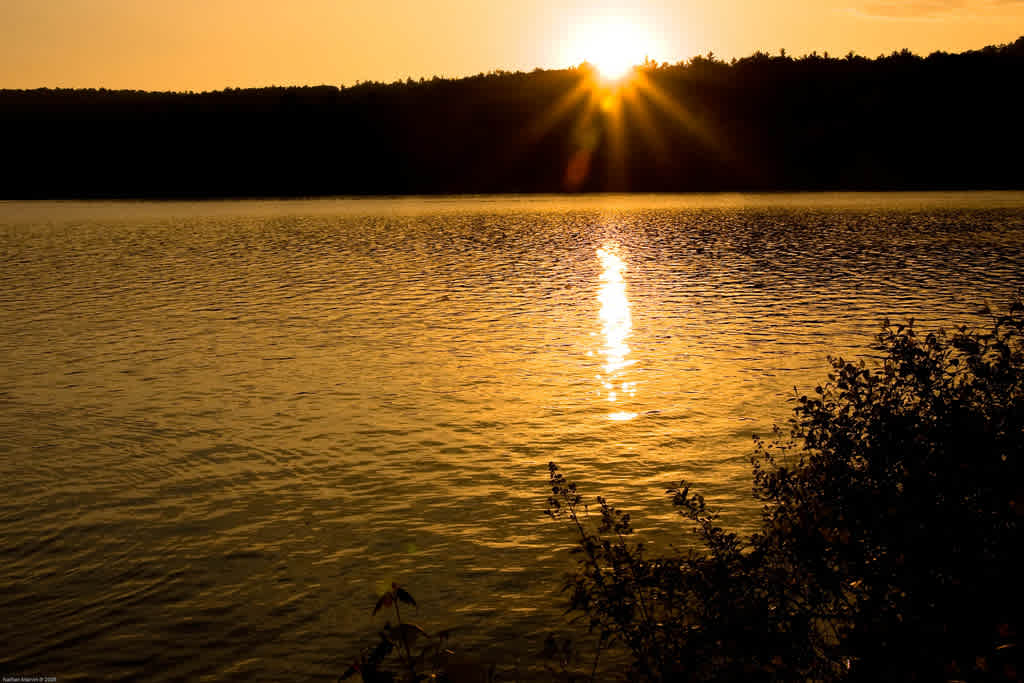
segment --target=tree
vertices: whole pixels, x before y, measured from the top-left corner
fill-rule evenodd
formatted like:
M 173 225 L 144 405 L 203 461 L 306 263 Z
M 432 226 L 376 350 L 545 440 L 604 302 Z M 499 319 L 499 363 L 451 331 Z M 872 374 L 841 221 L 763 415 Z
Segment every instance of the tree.
M 986 330 L 919 335 L 913 325 L 884 326 L 875 345 L 883 358 L 877 365 L 833 359 L 828 381 L 799 400 L 788 431 L 757 443 L 754 458 L 754 494 L 764 503 L 760 531 L 744 540 L 718 526 L 715 514 L 684 484 L 669 491 L 677 508 L 695 525 L 704 552 L 649 560 L 641 543 L 629 543 L 629 517 L 600 499 L 601 523 L 589 527 L 576 489 L 551 465 L 551 514 L 571 519 L 580 537 L 580 570 L 570 578 L 571 608 L 583 612 L 606 639 L 618 639 L 632 654 L 636 673 L 649 680 L 694 680 L 756 678 L 929 680 L 950 679 L 1016 680 L 1020 669 L 1021 588 L 1017 561 L 1024 490 L 1020 466 L 1024 440 L 1024 309 L 1018 301 Z

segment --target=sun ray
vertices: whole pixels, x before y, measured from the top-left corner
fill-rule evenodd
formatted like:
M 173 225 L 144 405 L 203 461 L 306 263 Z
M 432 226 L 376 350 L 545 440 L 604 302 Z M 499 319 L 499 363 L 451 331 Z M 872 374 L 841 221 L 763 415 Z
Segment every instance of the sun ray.
M 638 130 L 647 146 L 645 151 L 653 155 L 658 164 L 662 165 L 669 162 L 669 156 L 666 152 L 664 145 L 658 136 L 658 129 L 643 99 L 633 96 L 626 101 L 626 111 L 622 114 L 634 122 L 633 128 Z
M 625 92 L 621 89 L 601 95 L 601 108 L 604 114 L 609 148 L 609 157 L 607 169 L 607 188 L 614 190 L 626 190 L 628 176 L 626 169 L 627 161 L 626 130 L 624 113 L 625 101 Z
M 658 88 L 645 73 L 638 71 L 634 80 L 637 91 L 651 100 L 660 111 L 666 114 L 684 130 L 694 135 L 701 142 L 724 158 L 728 153 L 723 143 L 712 131 L 708 125 L 697 118 L 680 103 L 672 99 Z
M 558 99 L 554 105 L 545 115 L 530 126 L 528 133 L 530 138 L 535 139 L 541 138 L 546 134 L 560 121 L 567 116 L 580 100 L 591 96 L 592 88 L 586 78 L 582 78 L 578 84 Z

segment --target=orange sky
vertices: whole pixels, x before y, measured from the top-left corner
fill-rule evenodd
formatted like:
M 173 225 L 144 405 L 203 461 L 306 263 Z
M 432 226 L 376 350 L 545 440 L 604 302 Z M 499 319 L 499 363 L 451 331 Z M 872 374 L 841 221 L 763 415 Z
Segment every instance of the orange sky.
M 602 48 L 584 34 L 594 21 L 624 24 L 654 60 L 676 62 L 710 50 L 725 58 L 745 56 L 759 49 L 774 53 L 783 47 L 795 55 L 813 51 L 843 54 L 851 50 L 871 57 L 906 47 L 923 55 L 939 49 L 953 52 L 1012 41 L 1024 34 L 1024 0 L 635 0 L 631 3 L 560 0 L 189 0 L 0 0 L 0 88 L 69 87 L 137 88 L 151 90 L 205 90 L 278 84 L 352 84 L 358 80 L 381 80 L 438 75 L 459 76 L 497 69 L 561 68 L 600 55 L 584 54 Z

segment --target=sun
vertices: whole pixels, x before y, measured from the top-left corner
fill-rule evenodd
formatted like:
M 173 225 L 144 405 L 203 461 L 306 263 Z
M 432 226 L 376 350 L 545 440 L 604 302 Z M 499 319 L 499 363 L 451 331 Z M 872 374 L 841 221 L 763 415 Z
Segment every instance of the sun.
M 602 77 L 608 80 L 618 80 L 624 77 L 638 61 L 626 51 L 614 45 L 605 47 L 603 52 L 588 60 L 595 65 Z
M 612 81 L 622 80 L 634 67 L 644 61 L 651 46 L 651 42 L 638 25 L 619 17 L 603 17 L 578 26 L 575 38 L 577 54 L 596 67 L 603 78 Z

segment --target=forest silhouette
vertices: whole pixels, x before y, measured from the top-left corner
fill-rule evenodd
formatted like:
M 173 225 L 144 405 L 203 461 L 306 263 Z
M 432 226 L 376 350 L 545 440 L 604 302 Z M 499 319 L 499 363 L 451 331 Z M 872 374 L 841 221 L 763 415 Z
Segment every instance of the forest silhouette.
M 1020 124 L 1024 103 L 1024 36 L 1011 44 L 955 54 L 938 52 L 922 58 L 905 50 L 876 58 L 811 54 L 799 58 L 761 53 L 726 63 L 709 54 L 673 65 L 646 61 L 621 85 L 604 83 L 589 64 L 563 70 L 499 71 L 463 78 L 360 83 L 354 86 L 276 87 L 198 93 L 49 89 L 0 91 L 0 121 L 6 134 L 0 198 L 317 196 L 519 192 L 990 189 L 1024 188 L 1024 139 Z

